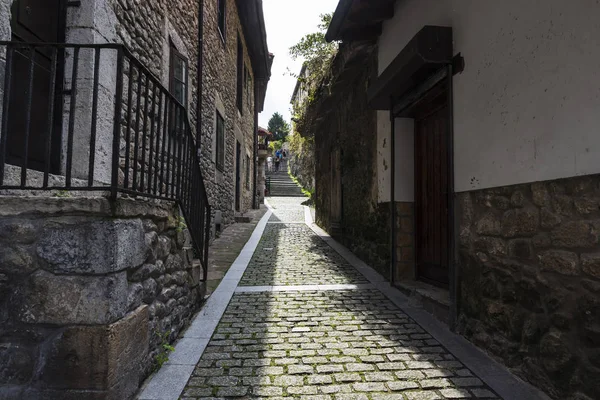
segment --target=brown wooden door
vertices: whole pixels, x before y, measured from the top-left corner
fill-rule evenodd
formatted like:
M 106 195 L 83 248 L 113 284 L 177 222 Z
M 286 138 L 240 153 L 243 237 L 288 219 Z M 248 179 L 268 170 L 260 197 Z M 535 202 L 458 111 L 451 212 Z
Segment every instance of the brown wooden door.
M 28 49 L 17 49 L 13 56 L 7 142 L 7 162 L 13 164 L 22 165 L 27 151 L 27 167 L 43 171 L 49 161 L 50 172 L 57 173 L 59 168 L 60 146 L 61 107 L 55 106 L 60 103 L 63 71 L 62 64 L 62 51 L 56 51 L 57 67 L 53 86 L 52 66 L 53 50 L 49 48 L 38 48 L 33 56 Z M 53 43 L 64 42 L 64 8 L 61 0 L 18 0 L 13 3 L 11 23 L 13 41 L 33 43 Z M 50 117 L 51 105 L 55 105 L 52 117 Z M 27 133 L 30 136 L 26 147 L 26 141 Z M 32 79 L 32 89 L 30 94 L 30 79 Z M 33 75 L 30 74 L 33 59 Z
M 419 113 L 415 121 L 415 242 L 417 275 L 419 279 L 441 286 L 447 286 L 449 282 L 448 253 L 447 245 L 449 232 L 448 225 L 448 170 L 447 165 L 448 111 L 442 95 L 441 101 L 432 102 L 426 109 Z

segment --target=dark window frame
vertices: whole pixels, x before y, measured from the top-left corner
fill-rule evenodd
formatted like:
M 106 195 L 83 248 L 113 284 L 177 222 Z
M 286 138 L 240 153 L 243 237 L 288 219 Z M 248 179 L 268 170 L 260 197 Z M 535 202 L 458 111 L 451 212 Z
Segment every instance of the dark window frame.
M 169 91 L 182 106 L 187 109 L 188 98 L 189 80 L 189 62 L 187 58 L 177 49 L 171 40 L 170 45 L 169 72 Z M 183 62 L 185 67 L 185 75 L 183 81 L 175 76 L 175 61 L 176 59 Z M 177 99 L 175 92 L 175 88 L 176 82 L 181 84 L 183 88 L 183 99 Z M 180 102 L 183 100 L 183 103 Z
M 236 92 L 236 101 L 237 107 L 240 113 L 243 113 L 243 101 L 244 79 L 244 67 L 245 69 L 244 56 L 243 45 L 240 34 L 238 33 L 237 58 L 237 69 Z
M 217 0 L 217 10 L 218 14 L 217 23 L 218 30 L 220 34 L 222 40 L 225 44 L 226 38 L 226 0 Z
M 217 109 L 216 111 L 216 118 L 215 127 L 216 143 L 215 154 L 216 152 L 215 162 L 217 170 L 224 171 L 225 163 L 225 119 Z

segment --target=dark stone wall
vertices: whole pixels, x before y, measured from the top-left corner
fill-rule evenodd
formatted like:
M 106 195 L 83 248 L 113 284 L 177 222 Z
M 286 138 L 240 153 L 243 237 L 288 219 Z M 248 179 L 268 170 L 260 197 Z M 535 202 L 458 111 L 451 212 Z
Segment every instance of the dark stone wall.
M 487 350 L 524 378 L 544 390 L 554 398 L 595 399 L 600 391 L 600 262 L 600 175 L 573 178 L 460 193 L 457 198 L 458 238 L 458 252 L 461 278 L 459 331 L 479 346 Z
M 364 63 L 356 62 L 362 67 L 352 80 L 336 86 L 339 91 L 332 94 L 337 99 L 328 103 L 332 108 L 326 122 L 315 130 L 315 163 L 316 189 L 315 202 L 317 223 L 350 249 L 358 256 L 385 276 L 389 276 L 390 244 L 390 203 L 378 204 L 377 173 L 377 129 L 376 112 L 368 108 L 366 92 L 371 77 L 376 71 L 376 57 L 371 57 L 369 52 L 364 58 Z M 331 192 L 332 186 L 331 155 L 337 148 L 341 155 L 342 203 L 342 217 L 340 227 L 333 226 Z M 341 48 L 340 52 L 349 51 Z
M 0 399 L 67 399 L 71 398 L 102 399 L 130 399 L 151 371 L 164 342 L 172 343 L 198 309 L 205 293 L 205 284 L 200 281 L 202 270 L 198 264 L 192 264 L 192 250 L 189 236 L 178 209 L 165 202 L 137 200 L 120 200 L 113 204 L 103 198 L 35 198 L 3 197 L 0 202 L 0 347 Z

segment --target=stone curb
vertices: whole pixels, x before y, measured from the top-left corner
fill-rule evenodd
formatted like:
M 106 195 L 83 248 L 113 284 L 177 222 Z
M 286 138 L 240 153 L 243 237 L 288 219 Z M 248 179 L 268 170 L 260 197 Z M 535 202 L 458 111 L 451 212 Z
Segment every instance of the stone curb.
M 268 210 L 257 225 L 251 236 L 219 285 L 202 309 L 193 320 L 183 336 L 177 343 L 174 352 L 170 354 L 168 362 L 153 376 L 148 380 L 146 385 L 142 388 L 137 400 L 178 400 L 193 372 L 195 366 L 201 357 L 210 339 L 229 303 L 243 274 L 247 267 L 256 249 L 273 210 L 266 202 Z
M 409 305 L 409 299 L 397 289 L 391 286 L 387 280 L 357 257 L 344 246 L 335 241 L 330 235 L 313 222 L 309 207 L 304 206 L 306 223 L 309 228 L 367 278 L 371 284 L 387 297 L 418 324 L 427 331 L 451 353 L 455 356 L 505 400 L 551 400 L 547 395 L 528 383 L 523 381 L 514 375 L 505 367 L 491 358 L 461 336 L 452 332 L 432 315 L 423 310 Z

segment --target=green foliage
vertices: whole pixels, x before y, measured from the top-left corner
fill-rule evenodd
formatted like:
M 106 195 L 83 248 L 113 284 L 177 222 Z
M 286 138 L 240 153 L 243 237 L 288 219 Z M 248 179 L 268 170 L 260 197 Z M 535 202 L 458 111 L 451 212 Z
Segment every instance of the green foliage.
M 273 140 L 278 141 L 284 141 L 288 135 L 290 131 L 290 127 L 288 123 L 284 119 L 282 115 L 277 112 L 275 112 L 272 116 L 268 123 L 268 127 L 267 128 L 269 132 L 273 133 Z
M 299 180 L 293 175 L 289 166 L 288 164 L 288 174 L 294 183 L 299 186 L 303 194 L 310 199 L 314 196 L 315 190 L 313 189 L 308 189 L 304 188 Z
M 153 332 L 159 337 L 161 341 L 159 353 L 155 356 L 154 363 L 154 369 L 155 371 L 161 368 L 163 364 L 169 360 L 169 354 L 175 350 L 174 347 L 169 344 L 169 338 L 170 332 L 165 332 L 161 334 L 159 331 Z
M 304 59 L 308 63 L 312 60 L 320 58 L 329 54 L 337 48 L 336 43 L 328 43 L 325 39 L 325 34 L 331 22 L 333 14 L 320 14 L 321 21 L 318 25 L 319 32 L 307 34 L 296 44 L 289 49 L 289 53 L 294 60 L 300 58 Z
M 337 52 L 338 46 L 336 42 L 327 43 L 325 39 L 325 34 L 331 22 L 333 14 L 320 14 L 321 22 L 318 26 L 318 31 L 304 36 L 298 43 L 289 49 L 290 56 L 294 59 L 304 59 L 304 65 L 306 69 L 305 76 L 296 76 L 307 92 L 307 97 L 299 104 L 293 105 L 293 119 L 296 124 L 296 129 L 301 126 L 308 106 L 316 100 L 318 96 L 317 92 L 328 75 L 331 69 L 333 58 Z
M 176 230 L 178 233 L 183 231 L 183 230 L 187 229 L 187 226 L 185 222 L 185 218 L 183 216 L 182 216 L 177 217 L 176 225 L 177 223 Z
M 68 198 L 72 197 L 71 193 L 69 191 L 65 190 L 59 190 L 54 193 L 54 197 L 64 198 Z
M 281 149 L 283 145 L 284 141 L 282 140 L 275 140 L 277 141 L 273 141 L 269 142 L 269 147 L 272 151 L 276 151 Z

